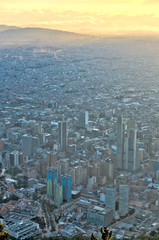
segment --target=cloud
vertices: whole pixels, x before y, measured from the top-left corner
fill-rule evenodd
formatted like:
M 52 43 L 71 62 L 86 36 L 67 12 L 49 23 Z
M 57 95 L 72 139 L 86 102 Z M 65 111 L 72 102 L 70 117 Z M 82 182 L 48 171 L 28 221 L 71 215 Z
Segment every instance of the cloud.
M 147 0 L 143 1 L 143 4 L 149 4 L 151 5 L 155 4 L 159 4 L 159 0 Z
M 58 11 L 47 9 L 27 11 L 19 11 L 15 9 L 13 12 L 8 11 L 0 10 L 0 24 L 13 25 L 27 27 L 27 26 L 34 27 L 42 27 L 62 30 L 69 31 L 89 33 L 105 33 L 110 32 L 137 31 L 159 31 L 159 16 L 152 14 L 128 15 L 130 14 L 118 14 L 111 16 L 108 14 L 104 14 L 87 12 L 83 13 L 76 11 Z

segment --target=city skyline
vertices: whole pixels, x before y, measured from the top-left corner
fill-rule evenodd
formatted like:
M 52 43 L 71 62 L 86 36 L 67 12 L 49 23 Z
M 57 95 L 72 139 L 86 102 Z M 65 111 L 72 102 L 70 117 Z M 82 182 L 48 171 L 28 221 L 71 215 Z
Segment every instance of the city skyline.
M 140 35 L 145 34 L 157 34 L 159 27 L 159 16 L 158 12 L 159 6 L 159 2 L 155 0 L 152 1 L 148 0 L 142 0 L 138 1 L 134 0 L 130 1 L 126 0 L 114 0 L 110 2 L 101 0 L 100 1 L 94 0 L 93 2 L 89 0 L 85 1 L 83 0 L 75 2 L 71 0 L 68 1 L 60 0 L 58 2 L 47 0 L 45 2 L 41 1 L 36 1 L 26 0 L 22 1 L 18 0 L 14 1 L 10 0 L 7 1 L 1 0 L 0 5 L 0 24 L 5 25 L 12 25 L 20 27 L 37 27 L 62 30 L 87 34 L 113 35 L 124 34 L 136 34 Z

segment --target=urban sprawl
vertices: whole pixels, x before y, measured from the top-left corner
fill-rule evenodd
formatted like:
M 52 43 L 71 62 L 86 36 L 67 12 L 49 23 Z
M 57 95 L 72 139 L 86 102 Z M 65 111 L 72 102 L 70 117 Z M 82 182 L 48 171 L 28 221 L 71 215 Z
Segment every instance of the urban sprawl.
M 10 233 L 10 237 L 16 239 L 27 239 L 38 236 L 68 236 L 78 234 L 89 236 L 93 233 L 100 236 L 100 228 L 107 226 L 117 238 L 129 238 L 133 236 L 138 236 L 143 232 L 149 233 L 159 227 L 159 86 L 155 80 L 158 76 L 152 74 L 154 65 L 143 64 L 143 77 L 141 74 L 140 61 L 134 60 L 134 66 L 130 61 L 130 56 L 126 59 L 122 59 L 122 52 L 117 47 L 117 54 L 121 55 L 119 59 L 114 59 L 115 53 L 112 58 L 102 59 L 103 53 L 107 54 L 111 50 L 104 49 L 103 45 L 97 42 L 95 51 L 93 45 L 61 48 L 8 47 L 0 51 L 0 78 L 1 82 L 0 95 L 0 221 L 4 224 L 4 229 Z M 91 50 L 93 54 L 94 58 L 91 58 Z

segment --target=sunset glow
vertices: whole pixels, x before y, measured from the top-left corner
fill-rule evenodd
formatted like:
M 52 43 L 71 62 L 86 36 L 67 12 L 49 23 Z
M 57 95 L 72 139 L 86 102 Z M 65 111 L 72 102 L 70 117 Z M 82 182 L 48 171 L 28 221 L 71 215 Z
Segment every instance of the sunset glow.
M 115 34 L 137 32 L 152 32 L 157 33 L 159 30 L 159 0 L 86 0 L 44 0 L 46 1 L 38 0 L 0 0 L 0 24 L 7 25 L 12 25 L 22 27 L 42 27 L 82 33 L 105 34 Z

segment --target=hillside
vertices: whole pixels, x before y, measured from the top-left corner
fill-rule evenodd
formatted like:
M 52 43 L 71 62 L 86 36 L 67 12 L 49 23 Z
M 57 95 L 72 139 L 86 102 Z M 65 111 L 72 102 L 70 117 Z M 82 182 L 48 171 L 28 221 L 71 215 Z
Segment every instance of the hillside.
M 79 42 L 80 41 L 88 40 L 92 39 L 92 37 L 87 35 L 78 34 L 70 32 L 55 30 L 40 28 L 22 28 L 10 27 L 2 25 L 0 27 L 0 44 L 6 45 L 9 44 L 37 44 L 35 45 L 44 44 L 50 44 L 48 45 L 63 43 Z

